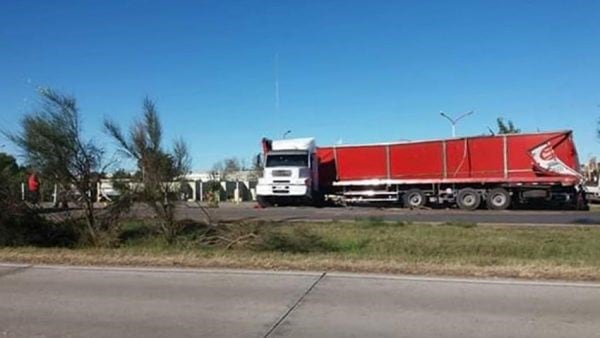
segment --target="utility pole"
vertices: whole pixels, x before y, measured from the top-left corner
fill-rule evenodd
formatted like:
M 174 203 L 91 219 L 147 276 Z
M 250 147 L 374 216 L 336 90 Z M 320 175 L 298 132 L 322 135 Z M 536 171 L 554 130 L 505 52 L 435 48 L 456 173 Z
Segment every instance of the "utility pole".
M 280 98 L 279 77 L 279 55 L 278 51 L 275 55 L 275 81 L 274 85 L 275 93 L 275 108 L 277 115 L 279 115 L 280 103 Z
M 453 118 L 443 112 L 440 112 L 440 115 L 445 118 L 451 123 L 452 129 L 452 137 L 456 137 L 456 124 L 462 119 L 473 114 L 474 113 L 473 111 L 469 111 L 460 115 L 459 117 L 455 118 Z

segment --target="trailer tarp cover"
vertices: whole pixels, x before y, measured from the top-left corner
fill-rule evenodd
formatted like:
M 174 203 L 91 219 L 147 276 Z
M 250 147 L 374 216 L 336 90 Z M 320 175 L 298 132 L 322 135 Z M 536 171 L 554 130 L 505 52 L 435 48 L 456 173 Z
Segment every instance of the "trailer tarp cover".
M 571 131 L 550 132 L 469 137 L 439 140 L 358 145 L 349 145 L 321 147 L 317 149 L 320 165 L 320 184 L 324 187 L 340 184 L 408 184 L 494 182 L 521 183 L 549 183 L 554 182 L 566 185 L 578 184 L 581 178 L 578 158 Z

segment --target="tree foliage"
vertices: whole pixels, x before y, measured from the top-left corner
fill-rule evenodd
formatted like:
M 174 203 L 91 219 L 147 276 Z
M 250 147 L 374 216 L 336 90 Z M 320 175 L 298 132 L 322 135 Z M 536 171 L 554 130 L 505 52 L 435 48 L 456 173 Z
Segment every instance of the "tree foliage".
M 2 190 L 4 194 L 9 194 L 13 197 L 17 198 L 20 194 L 20 183 L 24 182 L 27 176 L 26 168 L 19 166 L 15 158 L 8 154 L 4 153 L 0 153 L 0 185 Z
M 508 120 L 506 123 L 503 118 L 497 118 L 498 135 L 499 134 L 511 134 L 520 133 L 521 131 L 520 129 L 516 128 L 511 120 Z
M 178 224 L 175 219 L 175 203 L 179 190 L 179 185 L 174 183 L 189 171 L 190 165 L 190 159 L 187 146 L 183 140 L 177 140 L 170 150 L 165 150 L 162 145 L 162 127 L 155 104 L 148 97 L 143 100 L 143 108 L 142 117 L 131 125 L 128 134 L 124 133 L 119 126 L 110 120 L 105 120 L 104 125 L 106 132 L 117 142 L 121 154 L 135 161 L 141 174 L 140 178 L 132 178 L 140 184 L 127 191 L 123 191 L 124 197 L 143 202 L 150 206 L 160 220 L 160 229 L 169 240 L 173 239 L 179 231 Z
M 88 234 L 92 242 L 98 243 L 103 229 L 106 225 L 98 222 L 93 204 L 95 197 L 94 193 L 98 175 L 102 170 L 102 160 L 104 152 L 93 140 L 84 138 L 82 131 L 80 114 L 74 97 L 62 94 L 50 89 L 40 90 L 40 106 L 21 120 L 21 131 L 6 136 L 23 151 L 27 164 L 59 183 L 63 190 L 75 190 L 84 208 Z
M 10 188 L 10 182 L 14 176 L 18 171 L 18 166 L 14 157 L 4 153 L 0 153 L 0 202 L 5 202 L 9 200 L 14 198 Z M 0 213 L 5 214 L 8 204 L 2 203 L 0 206 Z
M 14 157 L 8 154 L 4 153 L 0 153 L 0 171 L 5 174 L 14 175 L 18 173 L 19 169 L 19 167 Z

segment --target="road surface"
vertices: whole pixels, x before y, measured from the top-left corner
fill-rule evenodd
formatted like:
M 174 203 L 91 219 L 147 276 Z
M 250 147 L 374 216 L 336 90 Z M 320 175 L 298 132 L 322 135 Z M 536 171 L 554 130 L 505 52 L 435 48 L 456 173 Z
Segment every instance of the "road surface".
M 598 337 L 600 325 L 600 284 L 531 282 L 504 280 L 472 280 L 323 273 L 258 272 L 227 270 L 184 270 L 117 268 L 35 267 L 0 265 L 0 337 L 323 337 L 568 337 Z
M 494 211 L 488 210 L 466 211 L 454 209 L 434 209 L 412 210 L 400 208 L 356 207 L 328 207 L 324 208 L 306 207 L 277 207 L 262 209 L 256 207 L 256 203 L 248 202 L 238 204 L 228 203 L 221 203 L 219 208 L 206 208 L 215 219 L 222 220 L 261 220 L 284 221 L 304 221 L 356 220 L 360 219 L 375 218 L 388 221 L 421 222 L 465 222 L 483 224 L 489 223 L 502 224 L 556 225 L 566 224 L 591 226 L 600 225 L 600 210 L 592 211 L 520 210 Z M 177 203 L 177 217 L 183 219 L 204 220 L 205 214 L 196 203 L 182 203 Z M 67 212 L 63 211 L 57 211 L 47 208 L 43 213 L 50 219 L 58 221 L 69 215 L 73 216 L 82 215 L 82 209 L 73 209 Z M 148 207 L 142 204 L 136 204 L 131 211 L 131 216 L 142 218 L 152 217 L 153 213 Z M 103 208 L 104 204 L 98 204 L 99 209 Z
M 373 217 L 389 221 L 426 222 L 461 222 L 484 223 L 523 224 L 552 225 L 561 224 L 592 225 L 600 225 L 600 212 L 576 211 L 525 210 L 492 211 L 488 210 L 466 211 L 452 209 L 434 210 L 413 210 L 398 208 L 352 207 L 343 208 L 339 207 L 318 208 L 310 207 L 283 207 L 260 209 L 254 208 L 255 203 L 243 203 L 239 205 L 228 203 L 222 203 L 220 207 L 208 210 L 217 218 L 231 220 L 242 219 L 281 220 L 353 220 Z M 203 216 L 200 210 L 192 204 L 186 204 L 178 209 L 180 217 L 196 219 L 201 219 Z

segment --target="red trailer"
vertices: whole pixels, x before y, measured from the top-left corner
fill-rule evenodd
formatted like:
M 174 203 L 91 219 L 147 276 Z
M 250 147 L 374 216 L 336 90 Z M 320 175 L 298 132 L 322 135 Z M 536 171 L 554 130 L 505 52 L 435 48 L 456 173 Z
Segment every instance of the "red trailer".
M 490 209 L 507 209 L 513 202 L 552 201 L 572 204 L 584 202 L 579 188 L 582 178 L 579 172 L 579 162 L 571 131 L 549 132 L 469 137 L 437 140 L 356 145 L 337 145 L 317 148 L 319 185 L 319 190 L 326 195 L 341 196 L 346 202 L 379 201 L 398 201 L 411 208 L 423 206 L 428 203 L 446 204 L 456 204 L 463 209 L 477 209 L 484 201 Z

